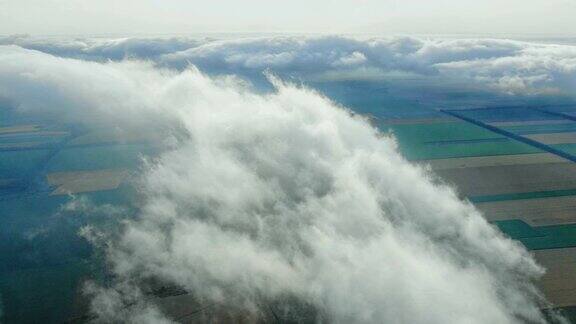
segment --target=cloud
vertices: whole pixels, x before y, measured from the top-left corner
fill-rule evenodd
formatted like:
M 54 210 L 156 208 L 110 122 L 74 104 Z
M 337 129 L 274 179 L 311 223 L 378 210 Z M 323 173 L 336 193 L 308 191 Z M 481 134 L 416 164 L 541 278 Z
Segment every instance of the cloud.
M 437 64 L 438 69 L 448 75 L 458 74 L 462 77 L 488 83 L 509 92 L 516 92 L 542 90 L 570 93 L 574 90 L 576 84 L 574 80 L 576 75 L 576 46 L 550 45 L 541 45 L 539 46 L 526 46 L 518 55 L 498 57 L 490 59 L 484 59 L 460 61 Z
M 167 97 L 164 93 L 170 80 L 174 79 L 175 72 L 155 69 L 151 63 L 133 62 L 100 64 L 96 63 L 62 58 L 35 51 L 23 49 L 17 46 L 0 46 L 0 96 L 15 113 L 38 117 L 58 118 L 63 123 L 80 123 L 86 126 L 92 126 L 100 124 L 122 128 L 133 127 L 141 129 L 145 126 L 150 131 L 159 131 L 163 128 L 177 126 L 178 122 L 168 121 L 173 115 L 164 113 L 165 105 L 157 104 L 158 97 Z M 146 95 L 127 95 L 125 94 L 146 93 Z
M 183 51 L 162 55 L 161 60 L 165 65 L 173 67 L 182 67 L 190 62 L 195 64 L 205 71 L 232 71 L 240 73 L 266 69 L 274 71 L 307 76 L 314 73 L 328 72 L 332 73 L 336 70 L 348 71 L 361 68 L 368 72 L 378 68 L 381 72 L 401 71 L 426 75 L 438 75 L 444 78 L 456 79 L 505 92 L 523 94 L 554 92 L 572 93 L 574 88 L 576 52 L 576 47 L 569 45 L 561 45 L 539 44 L 509 40 L 417 38 L 410 37 L 396 38 L 377 38 L 367 39 L 344 37 L 284 37 L 212 42 Z
M 72 38 L 62 37 L 42 38 L 23 35 L 8 36 L 0 37 L 0 45 L 16 45 L 23 48 L 35 50 L 62 57 L 76 58 L 84 60 L 105 61 L 110 60 L 137 59 L 156 60 L 160 55 L 186 50 L 204 43 L 210 40 L 205 39 L 184 37 L 144 38 L 88 38 L 82 37 Z
M 92 38 L 64 38 L 50 39 L 21 36 L 0 37 L 0 44 L 15 45 L 59 56 L 104 62 L 108 60 L 121 61 L 127 58 L 147 60 L 158 66 L 171 69 L 184 70 L 191 64 L 210 74 L 239 74 L 254 80 L 261 79 L 262 71 L 269 70 L 279 74 L 306 80 L 344 75 L 371 78 L 378 74 L 382 76 L 389 72 L 398 71 L 453 80 L 511 94 L 573 94 L 576 65 L 576 47 L 571 45 L 542 44 L 500 39 L 457 39 L 402 37 L 371 38 L 334 36 L 310 37 L 285 36 L 219 40 L 181 37 L 163 38 L 132 38 L 114 39 Z
M 139 62 L 96 63 L 60 58 L 12 46 L 0 47 L 0 96 L 23 112 L 31 114 L 58 114 L 68 122 L 104 123 L 118 128 L 161 129 L 163 136 L 177 138 L 169 149 L 142 167 L 138 186 L 141 196 L 137 218 L 126 221 L 120 231 L 97 233 L 116 281 L 109 288 L 91 286 L 93 312 L 105 321 L 140 322 L 168 321 L 141 293 L 139 283 L 153 278 L 182 287 L 206 302 L 224 303 L 227 307 L 258 313 L 262 304 L 296 299 L 315 308 L 326 321 L 341 323 L 490 323 L 545 322 L 539 309 L 547 304 L 532 283 L 543 271 L 525 250 L 490 226 L 473 206 L 458 199 L 456 194 L 425 170 L 410 164 L 398 154 L 394 139 L 378 133 L 367 121 L 313 91 L 269 77 L 275 90 L 264 95 L 253 92 L 235 77 L 212 78 L 192 68 L 178 72 Z M 277 49 L 293 46 L 293 59 L 282 58 L 280 52 L 268 50 L 272 56 L 249 63 L 249 54 L 237 56 L 233 46 L 255 49 L 256 45 L 213 44 L 185 57 L 203 57 L 204 62 L 264 67 L 274 65 L 285 68 L 299 62 L 330 64 L 357 52 L 369 60 L 372 56 L 344 38 L 329 38 L 314 42 L 277 39 Z M 390 41 L 380 45 L 392 54 L 401 51 L 411 53 L 423 44 L 413 41 Z M 298 47 L 326 49 L 333 43 L 342 43 L 331 59 L 321 60 L 317 50 L 302 56 Z M 269 41 L 262 41 L 259 52 L 266 52 Z M 231 64 L 226 52 L 238 60 Z M 357 53 L 352 61 L 362 61 Z
M 84 288 L 84 292 L 92 298 L 91 302 L 93 310 L 97 315 L 96 321 L 102 323 L 116 323 L 120 322 L 127 323 L 158 324 L 175 323 L 168 319 L 159 311 L 155 305 L 143 302 L 144 298 L 141 292 L 135 287 L 124 284 L 117 285 L 115 290 L 105 289 L 89 281 Z M 124 302 L 131 302 L 132 307 L 125 307 Z

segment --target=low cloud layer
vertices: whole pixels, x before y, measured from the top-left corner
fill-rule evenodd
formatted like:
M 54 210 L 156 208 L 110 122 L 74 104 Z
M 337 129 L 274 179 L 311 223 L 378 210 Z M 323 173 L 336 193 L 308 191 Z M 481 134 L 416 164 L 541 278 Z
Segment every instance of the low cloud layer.
M 117 38 L 113 39 L 105 38 L 84 38 L 80 37 L 74 38 L 63 37 L 41 38 L 24 35 L 15 35 L 11 36 L 0 36 L 0 45 L 15 45 L 25 48 L 39 51 L 57 56 L 98 61 L 133 59 L 142 59 L 153 60 L 164 54 L 168 54 L 185 50 L 198 46 L 210 40 L 204 39 L 183 37 L 177 38 L 173 37 L 167 38 Z
M 14 46 L 0 46 L 0 97 L 22 114 L 59 114 L 65 121 L 89 124 L 96 122 L 120 128 L 157 129 L 167 138 L 168 150 L 143 166 L 139 184 L 142 202 L 137 218 L 126 222 L 119 234 L 84 230 L 85 235 L 104 248 L 117 284 L 106 288 L 91 286 L 94 313 L 103 321 L 159 322 L 169 320 L 141 296 L 137 282 L 151 278 L 183 287 L 205 301 L 223 303 L 231 308 L 258 313 L 264 303 L 293 299 L 313 306 L 330 323 L 490 323 L 545 322 L 539 308 L 547 305 L 532 283 L 543 271 L 520 245 L 501 236 L 472 206 L 459 200 L 451 188 L 438 183 L 428 172 L 408 163 L 398 154 L 394 140 L 379 133 L 368 122 L 309 89 L 288 84 L 270 76 L 275 91 L 257 95 L 236 77 L 209 77 L 192 68 L 175 71 L 140 62 L 97 63 L 60 58 Z M 289 66 L 295 62 L 321 62 L 313 55 L 288 58 L 238 54 L 234 43 L 206 45 L 162 60 L 190 60 L 206 67 L 207 61 L 248 66 L 266 61 L 261 67 Z M 418 41 L 400 40 L 378 45 L 407 57 L 418 55 L 428 58 L 427 68 L 469 56 L 467 50 L 426 48 Z M 374 60 L 370 54 L 355 47 L 359 42 L 334 37 L 315 41 L 301 40 L 298 46 L 341 49 L 322 63 L 353 65 Z M 480 62 L 524 50 L 521 43 L 505 42 L 495 50 L 481 47 L 473 51 Z M 269 40 L 260 46 L 260 52 L 273 51 Z M 280 39 L 281 48 L 298 41 Z M 227 53 L 236 59 L 230 60 L 212 53 Z M 398 54 L 389 54 L 398 61 L 410 61 Z
M 183 66 L 189 61 L 208 70 L 235 70 L 239 71 L 269 69 L 276 71 L 298 72 L 306 74 L 330 71 L 376 70 L 381 72 L 400 71 L 425 75 L 438 75 L 442 77 L 460 79 L 465 82 L 474 83 L 509 93 L 521 93 L 571 92 L 574 88 L 574 82 L 576 71 L 576 47 L 569 45 L 547 45 L 508 40 L 472 39 L 422 39 L 406 37 L 402 38 L 362 39 L 338 37 L 325 37 L 321 38 L 266 38 L 251 40 L 227 41 L 210 43 L 181 52 L 163 55 L 161 61 L 170 66 Z M 355 74 L 361 77 L 362 73 Z
M 192 63 L 207 73 L 237 73 L 247 75 L 259 75 L 265 70 L 307 78 L 328 73 L 333 77 L 339 73 L 353 73 L 356 78 L 368 77 L 393 71 L 399 71 L 424 75 L 433 75 L 455 79 L 511 94 L 572 93 L 576 76 L 576 47 L 571 45 L 541 44 L 510 40 L 484 39 L 452 39 L 407 37 L 367 38 L 331 36 L 319 37 L 269 37 L 220 40 L 184 38 L 85 39 L 41 39 L 23 36 L 0 37 L 0 44 L 11 44 L 60 56 L 103 61 L 130 58 L 153 60 L 157 65 L 182 70 Z

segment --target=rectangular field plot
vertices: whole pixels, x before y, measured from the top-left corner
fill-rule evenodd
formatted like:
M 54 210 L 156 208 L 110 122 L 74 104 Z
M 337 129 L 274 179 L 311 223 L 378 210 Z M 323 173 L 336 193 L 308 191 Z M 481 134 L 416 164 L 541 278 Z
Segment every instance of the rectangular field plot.
M 505 220 L 495 222 L 495 224 L 499 229 L 510 237 L 519 241 L 526 246 L 529 250 L 540 250 L 576 247 L 576 224 L 560 225 L 533 227 L 520 220 Z
M 548 153 L 535 153 L 533 154 L 503 155 L 469 157 L 427 160 L 421 160 L 419 163 L 430 166 L 434 170 L 440 170 L 462 168 L 467 168 L 512 165 L 534 164 L 553 163 L 560 163 L 567 162 L 567 160 L 555 155 Z
M 458 114 L 469 118 L 487 123 L 502 122 L 518 122 L 541 121 L 551 121 L 566 120 L 563 117 L 547 113 L 546 112 L 526 107 L 496 107 L 492 108 L 486 108 L 462 110 L 457 110 Z
M 461 194 L 469 197 L 482 196 L 486 195 L 489 196 L 509 194 L 566 190 L 576 189 L 576 163 L 554 163 L 519 165 L 510 165 L 483 167 L 437 170 L 437 174 L 446 181 L 456 184 Z
M 85 192 L 89 192 L 105 190 L 110 190 L 118 188 L 122 182 L 126 179 L 128 172 L 127 170 L 96 170 L 92 171 L 62 172 L 49 173 L 46 177 L 49 185 L 57 188 L 50 195 L 62 195 Z
M 478 126 L 463 122 L 447 122 L 445 123 L 419 124 L 401 124 L 383 125 L 383 128 L 392 132 L 399 142 L 401 151 L 409 160 L 425 160 L 483 156 L 541 153 L 542 151 L 534 147 L 511 139 Z
M 33 132 L 41 130 L 40 126 L 36 125 L 17 125 L 15 126 L 10 126 L 0 127 L 0 135 L 15 133 L 28 132 Z
M 528 138 L 541 143 L 549 145 L 556 144 L 565 144 L 576 143 L 576 132 L 566 132 L 564 133 L 552 133 L 542 134 L 524 135 Z
M 457 158 L 464 157 L 489 156 L 539 153 L 543 151 L 528 145 L 510 140 L 505 141 L 496 143 L 479 143 L 457 144 L 445 145 L 440 148 L 436 145 L 429 144 L 421 145 L 410 145 L 408 144 L 400 145 L 400 150 L 406 158 L 413 161 L 439 159 Z
M 519 123 L 515 123 L 515 125 L 508 125 L 502 126 L 497 123 L 492 123 L 491 125 L 499 127 L 504 130 L 518 135 L 539 134 L 555 133 L 576 132 L 576 122 L 569 122 L 564 120 L 557 123 L 552 123 L 548 121 L 536 125 L 524 122 Z
M 512 219 L 519 219 L 533 226 L 556 225 L 576 223 L 576 195 L 569 196 L 553 197 L 514 200 L 508 200 L 485 202 L 476 202 L 475 205 L 484 215 L 490 221 L 494 221 Z
M 576 305 L 576 287 L 573 282 L 576 282 L 576 271 L 573 270 L 576 263 L 576 248 L 564 248 L 562 249 L 552 249 L 533 251 L 535 258 L 539 264 L 546 268 L 546 272 L 542 278 L 538 283 L 538 285 L 549 301 L 553 303 L 556 307 L 562 307 Z
M 433 123 L 423 122 L 425 123 L 382 124 L 382 128 L 392 132 L 401 142 L 414 143 L 436 142 L 445 141 L 484 139 L 502 138 L 503 136 L 496 134 L 481 127 L 464 122 L 458 121 L 440 122 Z

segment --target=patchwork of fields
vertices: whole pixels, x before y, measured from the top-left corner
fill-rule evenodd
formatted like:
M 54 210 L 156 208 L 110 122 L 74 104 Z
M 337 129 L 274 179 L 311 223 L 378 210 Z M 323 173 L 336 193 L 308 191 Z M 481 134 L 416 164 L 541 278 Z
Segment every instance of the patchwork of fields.
M 568 307 L 576 305 L 576 276 L 573 270 L 576 264 L 576 106 L 519 107 L 515 106 L 441 111 L 446 115 L 438 119 L 418 120 L 402 119 L 380 121 L 380 127 L 391 132 L 397 137 L 401 150 L 408 159 L 429 167 L 444 181 L 455 186 L 462 197 L 473 203 L 484 213 L 485 217 L 510 237 L 517 240 L 533 251 L 537 259 L 548 271 L 539 284 L 548 298 L 558 307 Z
M 525 245 L 548 271 L 539 284 L 546 295 L 555 305 L 569 310 L 576 306 L 576 230 L 576 106 L 520 107 L 519 106 L 462 110 L 423 110 L 410 116 L 373 116 L 374 123 L 384 132 L 389 132 L 397 138 L 400 149 L 407 159 L 430 168 L 441 180 L 454 186 L 462 198 L 474 203 L 487 218 L 507 235 Z M 76 235 L 79 227 L 94 220 L 61 206 L 78 194 L 100 204 L 114 203 L 130 193 L 130 175 L 145 157 L 153 156 L 159 149 L 155 139 L 142 134 L 118 134 L 106 129 L 81 130 L 67 125 L 53 125 L 16 122 L 0 125 L 0 206 L 5 213 L 0 238 L 0 252 L 12 257 L 0 262 L 0 271 L 5 274 L 0 282 L 0 290 L 8 318 L 39 319 L 38 314 L 46 314 L 43 319 L 56 322 L 69 318 L 70 314 L 82 316 L 82 303 L 77 288 L 80 281 L 97 273 L 90 247 Z M 158 298 L 158 304 L 173 314 L 185 314 L 189 309 L 176 301 L 190 299 L 189 295 L 177 293 Z M 60 305 L 70 305 L 63 310 Z
M 150 155 L 157 150 L 150 139 L 144 136 L 117 134 L 112 130 L 100 129 L 81 131 L 68 125 L 48 124 L 26 124 L 20 121 L 14 121 L 9 124 L 0 124 L 0 206 L 2 221 L 0 232 L 0 255 L 6 256 L 0 260 L 0 297 L 6 321 L 29 323 L 41 321 L 59 323 L 86 312 L 85 298 L 81 297 L 79 283 L 100 273 L 97 260 L 87 242 L 78 235 L 79 228 L 84 225 L 105 222 L 107 210 L 92 211 L 87 204 L 110 206 L 118 202 L 126 201 L 126 195 L 130 195 L 130 170 L 137 168 L 143 158 Z

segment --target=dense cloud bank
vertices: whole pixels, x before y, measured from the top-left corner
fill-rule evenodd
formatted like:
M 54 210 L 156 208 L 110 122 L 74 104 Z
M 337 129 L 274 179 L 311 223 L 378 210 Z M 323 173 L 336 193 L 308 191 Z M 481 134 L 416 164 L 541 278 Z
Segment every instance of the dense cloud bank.
M 267 69 L 303 73 L 313 73 L 360 70 L 357 76 L 361 77 L 363 71 L 368 76 L 373 75 L 374 69 L 379 72 L 400 71 L 425 75 L 436 75 L 462 79 L 467 82 L 476 83 L 509 93 L 531 93 L 573 91 L 576 73 L 576 47 L 568 45 L 546 45 L 507 40 L 473 39 L 431 39 L 403 38 L 361 39 L 337 37 L 325 37 L 321 38 L 267 38 L 248 40 L 214 42 L 180 52 L 163 55 L 160 61 L 169 66 L 184 67 L 187 61 L 209 70 L 235 70 L 239 71 Z
M 327 36 L 323 37 L 269 37 L 220 40 L 181 38 L 144 38 L 108 40 L 104 39 L 46 40 L 23 37 L 10 37 L 0 38 L 0 44 L 13 44 L 59 56 L 98 60 L 120 60 L 126 58 L 150 59 L 160 66 L 183 70 L 191 63 L 208 73 L 234 73 L 249 75 L 266 70 L 304 78 L 323 76 L 336 78 L 344 73 L 359 78 L 368 78 L 394 71 L 438 76 L 456 79 L 512 94 L 572 93 L 576 81 L 576 47 L 571 45 L 540 44 L 510 40 L 482 39 L 452 39 L 401 37 L 382 38 L 363 38 Z
M 138 288 L 138 282 L 149 277 L 180 286 L 207 302 L 222 303 L 236 309 L 258 313 L 267 302 L 295 299 L 313 306 L 330 323 L 490 323 L 545 322 L 538 308 L 546 304 L 532 283 L 543 271 L 523 248 L 498 234 L 471 205 L 460 201 L 451 188 L 440 184 L 426 171 L 408 163 L 397 152 L 394 140 L 377 132 L 366 121 L 311 90 L 284 83 L 270 76 L 275 91 L 265 95 L 255 94 L 235 77 L 210 78 L 192 67 L 181 71 L 163 70 L 151 64 L 135 62 L 97 63 L 60 58 L 11 46 L 0 48 L 0 98 L 26 113 L 58 113 L 65 121 L 89 124 L 95 120 L 119 128 L 136 128 L 144 132 L 156 129 L 167 139 L 169 150 L 143 166 L 140 183 L 142 204 L 137 218 L 126 222 L 118 234 L 86 228 L 82 232 L 105 250 L 116 283 L 111 287 L 90 286 L 94 312 L 103 322 L 157 322 L 168 321 L 158 309 L 146 303 Z M 484 57 L 498 55 L 484 49 Z M 503 48 L 496 52 L 515 50 Z
M 64 57 L 98 61 L 133 59 L 142 59 L 153 60 L 162 55 L 182 51 L 197 46 L 209 41 L 205 39 L 183 37 L 177 38 L 173 37 L 169 38 L 84 38 L 80 37 L 74 38 L 63 37 L 41 38 L 33 37 L 22 35 L 8 36 L 0 37 L 0 45 L 15 45 L 25 48 L 39 51 L 57 56 Z

